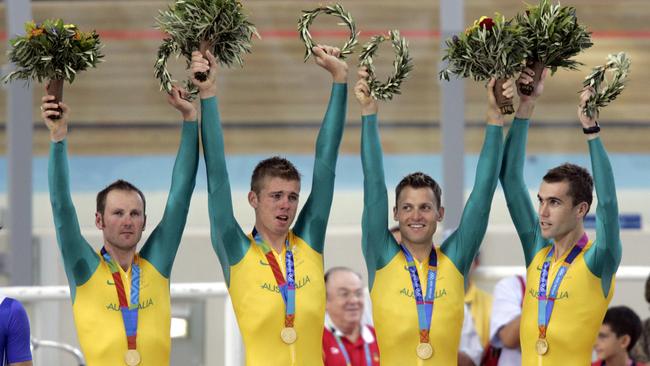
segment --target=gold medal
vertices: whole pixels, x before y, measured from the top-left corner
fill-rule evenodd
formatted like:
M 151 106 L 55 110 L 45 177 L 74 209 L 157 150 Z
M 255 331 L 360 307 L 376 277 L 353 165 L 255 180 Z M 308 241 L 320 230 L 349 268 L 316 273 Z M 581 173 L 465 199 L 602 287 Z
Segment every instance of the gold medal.
M 297 334 L 294 327 L 286 327 L 284 328 L 283 328 L 280 334 L 280 336 L 282 340 L 285 344 L 294 344 L 297 338 Z
M 419 358 L 423 360 L 430 359 L 433 355 L 433 348 L 431 344 L 429 343 L 419 343 L 416 349 L 416 353 L 418 357 Z
M 124 357 L 126 365 L 131 366 L 137 366 L 141 361 L 141 357 L 138 351 L 134 349 L 130 349 L 125 353 L 125 357 Z
M 539 338 L 536 342 L 535 346 L 537 354 L 539 355 L 543 355 L 547 353 L 549 348 L 549 344 L 545 338 Z

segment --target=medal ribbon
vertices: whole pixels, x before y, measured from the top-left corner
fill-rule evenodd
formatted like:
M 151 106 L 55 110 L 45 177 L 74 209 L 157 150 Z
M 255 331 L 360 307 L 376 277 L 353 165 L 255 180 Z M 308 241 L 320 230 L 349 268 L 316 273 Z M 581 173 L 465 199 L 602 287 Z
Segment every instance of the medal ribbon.
M 435 246 L 433 246 L 429 256 L 426 290 L 424 297 L 422 290 L 416 265 L 413 257 L 405 246 L 400 243 L 400 247 L 406 258 L 407 263 L 416 302 L 421 343 L 429 343 L 429 335 L 434 301 L 437 271 L 437 255 Z
M 138 319 L 140 282 L 140 268 L 138 263 L 137 254 L 134 258 L 131 268 L 131 274 L 132 278 L 131 282 L 130 305 L 127 301 L 123 282 L 119 271 L 118 264 L 113 260 L 104 247 L 101 248 L 101 253 L 111 272 L 114 282 L 122 315 L 125 330 L 127 338 L 127 346 L 129 350 L 136 350 L 136 344 Z
M 263 239 L 255 227 L 251 233 L 256 243 L 262 250 L 271 268 L 281 295 L 285 305 L 285 327 L 293 327 L 295 318 L 295 275 L 293 254 L 290 247 L 288 235 L 285 241 L 286 252 L 285 257 L 286 273 L 287 275 L 285 280 L 279 265 L 269 245 Z
M 542 339 L 546 338 L 546 333 L 560 285 L 565 275 L 573 261 L 584 248 L 588 241 L 586 232 L 573 247 L 561 265 L 552 283 L 548 297 L 547 292 L 549 270 L 555 247 L 552 246 L 546 257 L 541 270 L 538 297 L 538 320 L 539 338 Z
M 346 361 L 346 366 L 353 366 L 349 355 L 341 339 L 337 334 L 337 330 L 333 328 L 331 331 L 335 338 L 338 346 Z M 371 354 L 370 352 L 369 345 L 363 338 L 361 334 L 362 339 L 364 344 L 364 353 L 367 366 L 372 366 Z

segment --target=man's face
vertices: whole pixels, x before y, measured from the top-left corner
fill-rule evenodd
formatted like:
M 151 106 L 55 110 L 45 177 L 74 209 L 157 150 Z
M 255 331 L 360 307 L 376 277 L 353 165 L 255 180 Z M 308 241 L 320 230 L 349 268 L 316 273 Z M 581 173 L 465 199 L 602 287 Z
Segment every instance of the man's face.
M 119 190 L 112 190 L 107 194 L 105 207 L 103 213 L 96 213 L 96 225 L 98 229 L 102 230 L 105 244 L 123 250 L 127 250 L 134 249 L 141 238 L 144 229 L 146 218 L 144 212 L 144 204 L 139 194 L 135 191 Z
M 436 200 L 432 189 L 427 187 L 423 188 L 414 188 L 406 185 L 399 194 L 398 200 L 394 209 L 394 219 L 399 222 L 399 230 L 401 234 L 401 238 L 404 243 L 408 243 L 416 245 L 431 245 L 433 236 L 437 228 L 437 223 L 442 221 L 444 214 L 444 210 Z
M 541 232 L 543 237 L 547 239 L 552 239 L 561 238 L 566 235 L 577 227 L 586 213 L 587 204 L 584 202 L 574 206 L 573 199 L 568 195 L 569 187 L 569 183 L 565 181 L 553 183 L 543 181 L 540 187 L 538 195 L 539 206 L 538 210 Z
M 618 336 L 613 332 L 608 324 L 602 324 L 598 334 L 594 348 L 599 359 L 605 360 L 613 356 L 627 353 L 627 346 L 629 345 L 630 339 L 629 335 Z
M 299 200 L 300 184 L 297 180 L 287 180 L 276 177 L 265 177 L 262 182 L 261 188 L 259 194 L 252 191 L 249 194 L 249 202 L 256 212 L 256 225 L 260 226 L 258 230 L 262 227 L 269 232 L 279 235 L 286 235 L 296 215 Z
M 335 325 L 340 329 L 353 325 L 359 327 L 363 313 L 364 303 L 364 291 L 362 281 L 355 273 L 348 271 L 335 271 L 329 277 L 326 286 L 327 299 L 326 304 L 326 310 Z

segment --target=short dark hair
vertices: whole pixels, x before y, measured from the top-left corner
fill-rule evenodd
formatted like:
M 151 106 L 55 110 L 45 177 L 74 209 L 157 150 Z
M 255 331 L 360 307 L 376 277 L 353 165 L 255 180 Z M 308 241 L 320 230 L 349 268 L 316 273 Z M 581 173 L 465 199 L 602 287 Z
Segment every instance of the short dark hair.
M 131 191 L 135 192 L 141 197 L 143 204 L 143 213 L 147 212 L 146 211 L 146 201 L 143 193 L 136 187 L 132 184 L 124 180 L 119 179 L 109 185 L 102 190 L 97 194 L 96 201 L 96 208 L 97 212 L 103 214 L 105 209 L 106 200 L 108 193 L 114 190 Z
M 276 156 L 260 161 L 255 168 L 252 174 L 251 181 L 251 191 L 260 194 L 263 179 L 267 177 L 280 178 L 291 181 L 298 181 L 300 184 L 301 177 L 297 169 L 291 162 L 284 158 L 277 156 Z
M 626 306 L 616 306 L 608 309 L 603 320 L 603 325 L 608 325 L 618 338 L 627 334 L 630 338 L 630 342 L 627 348 L 628 352 L 634 347 L 642 332 L 642 325 L 641 320 L 637 314 L 630 308 Z
M 584 167 L 569 163 L 565 163 L 549 170 L 543 178 L 544 181 L 548 183 L 568 182 L 569 186 L 568 194 L 572 199 L 574 207 L 582 202 L 586 202 L 588 205 L 587 211 L 588 213 L 593 200 L 593 180 L 591 175 Z
M 341 272 L 347 272 L 355 274 L 360 280 L 362 280 L 362 276 L 351 268 L 342 266 L 337 266 L 329 269 L 325 272 L 324 279 L 326 285 L 329 279 L 334 273 Z
M 396 205 L 399 198 L 401 192 L 405 187 L 420 188 L 429 188 L 433 191 L 435 199 L 436 199 L 438 208 L 442 207 L 441 206 L 441 197 L 442 191 L 440 185 L 432 178 L 428 175 L 424 173 L 420 172 L 414 172 L 404 177 L 398 184 L 395 189 L 395 199 Z

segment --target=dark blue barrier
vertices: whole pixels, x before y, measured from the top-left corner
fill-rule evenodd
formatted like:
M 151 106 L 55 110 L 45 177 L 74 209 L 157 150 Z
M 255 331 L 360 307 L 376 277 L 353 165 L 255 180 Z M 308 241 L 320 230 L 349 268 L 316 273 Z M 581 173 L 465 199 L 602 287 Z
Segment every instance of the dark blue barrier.
M 621 229 L 641 229 L 642 223 L 641 214 L 633 213 L 629 213 L 625 214 L 619 214 L 619 224 Z M 591 229 L 595 229 L 596 225 L 596 218 L 595 214 L 588 214 L 585 218 L 584 222 L 585 228 Z

